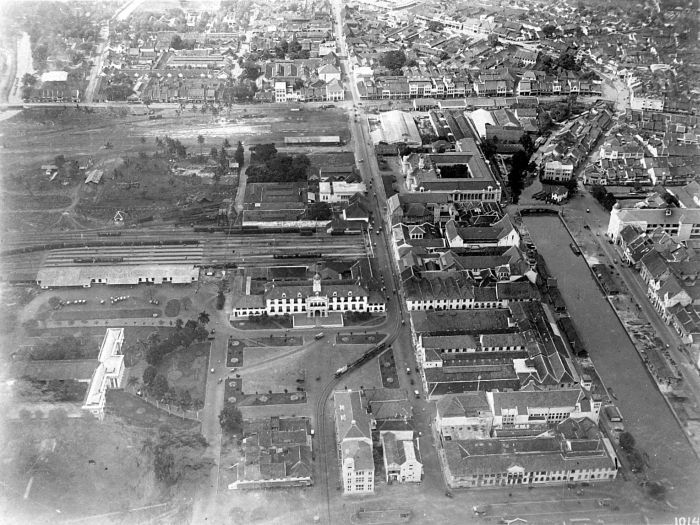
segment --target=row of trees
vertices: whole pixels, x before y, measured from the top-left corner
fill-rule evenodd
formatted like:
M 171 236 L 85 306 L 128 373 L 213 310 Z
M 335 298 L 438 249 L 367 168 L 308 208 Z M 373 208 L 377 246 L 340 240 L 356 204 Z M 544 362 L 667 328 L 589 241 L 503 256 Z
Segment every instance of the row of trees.
M 609 211 L 612 210 L 613 206 L 616 204 L 617 200 L 613 194 L 608 192 L 606 188 L 600 185 L 594 185 L 591 189 L 591 195 L 602 204 L 604 208 Z
M 510 169 L 508 173 L 508 184 L 511 194 L 512 202 L 516 205 L 524 188 L 527 172 L 533 170 L 534 166 L 530 164 L 530 157 L 534 153 L 535 149 L 534 143 L 530 135 L 524 133 L 519 142 L 523 149 L 515 152 L 512 156 L 510 162 Z M 495 164 L 499 141 L 495 136 L 494 138 L 485 140 L 482 145 L 482 150 L 485 157 L 491 162 Z

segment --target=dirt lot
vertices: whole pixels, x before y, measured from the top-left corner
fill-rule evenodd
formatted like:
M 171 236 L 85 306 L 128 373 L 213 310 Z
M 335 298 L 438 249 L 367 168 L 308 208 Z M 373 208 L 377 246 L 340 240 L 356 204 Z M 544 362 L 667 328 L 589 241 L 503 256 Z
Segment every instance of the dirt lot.
M 310 109 L 292 113 L 289 108 L 270 105 L 251 105 L 226 111 L 216 116 L 185 110 L 178 116 L 175 110 L 156 110 L 163 118 L 149 121 L 144 108 L 127 106 L 119 108 L 85 110 L 68 104 L 64 108 L 38 108 L 24 111 L 15 117 L 0 123 L 0 134 L 3 146 L 0 150 L 0 163 L 10 175 L 3 181 L 0 202 L 8 203 L 0 217 L 0 225 L 7 230 L 31 231 L 51 229 L 78 229 L 100 225 L 112 218 L 114 207 L 134 208 L 151 206 L 156 213 L 174 208 L 179 200 L 198 191 L 210 191 L 212 186 L 197 178 L 171 176 L 163 165 L 145 160 L 140 155 L 152 156 L 156 150 L 155 138 L 168 136 L 181 141 L 190 154 L 198 154 L 201 150 L 196 138 L 201 134 L 206 141 L 201 149 L 208 151 L 212 146 L 220 147 L 225 138 L 234 146 L 240 139 L 247 146 L 258 143 L 274 142 L 281 145 L 285 136 L 312 135 L 339 135 L 344 142 L 350 138 L 346 119 L 340 109 L 323 111 Z M 83 176 L 60 177 L 51 182 L 40 166 L 54 162 L 59 154 L 82 165 L 104 169 L 103 181 L 96 187 L 86 187 Z M 122 174 L 115 179 L 111 178 L 116 167 Z M 134 170 L 130 171 L 129 159 L 133 161 Z
M 150 431 L 125 427 L 120 421 L 108 418 L 104 422 L 82 419 L 31 420 L 13 422 L 4 426 L 8 445 L 3 454 L 3 459 L 7 461 L 0 475 L 6 488 L 10 489 L 5 495 L 13 500 L 6 509 L 12 509 L 4 518 L 6 523 L 16 517 L 18 523 L 23 518 L 25 523 L 50 522 L 57 519 L 59 510 L 63 518 L 104 513 L 158 502 L 160 494 L 155 485 L 151 465 L 146 456 L 141 453 L 142 444 Z M 33 480 L 27 501 L 21 498 L 32 475 Z

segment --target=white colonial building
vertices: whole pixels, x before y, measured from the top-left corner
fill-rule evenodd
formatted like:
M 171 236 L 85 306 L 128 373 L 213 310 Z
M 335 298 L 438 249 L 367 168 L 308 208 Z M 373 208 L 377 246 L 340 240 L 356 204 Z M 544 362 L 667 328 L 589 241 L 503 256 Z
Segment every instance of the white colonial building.
M 370 494 L 374 492 L 374 470 L 373 449 L 369 416 L 363 407 L 359 391 L 335 391 L 334 396 L 335 428 L 343 489 L 345 494 Z
M 380 438 L 383 448 L 383 459 L 387 483 L 395 481 L 400 483 L 417 482 L 422 482 L 423 467 L 419 455 L 418 440 L 414 439 L 413 431 L 380 431 Z
M 344 284 L 322 284 L 321 275 L 317 274 L 313 276 L 312 284 L 277 284 L 273 282 L 265 291 L 262 296 L 258 295 L 245 296 L 247 300 L 236 302 L 231 315 L 232 320 L 265 313 L 271 316 L 301 314 L 305 314 L 309 317 L 321 316 L 326 317 L 332 312 L 342 313 L 347 312 L 385 312 L 385 303 L 383 299 L 367 291 L 359 282 Z
M 98 359 L 99 363 L 92 376 L 82 408 L 90 412 L 99 419 L 104 418 L 104 409 L 106 398 L 106 390 L 121 388 L 125 370 L 124 357 L 121 353 L 121 349 L 124 339 L 124 328 L 108 328 L 102 342 Z

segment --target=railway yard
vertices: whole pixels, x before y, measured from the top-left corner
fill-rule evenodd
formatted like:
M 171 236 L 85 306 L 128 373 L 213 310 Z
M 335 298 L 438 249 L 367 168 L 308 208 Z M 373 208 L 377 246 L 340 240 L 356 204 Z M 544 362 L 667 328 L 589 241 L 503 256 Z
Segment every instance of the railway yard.
M 247 265 L 266 267 L 280 265 L 287 259 L 294 259 L 303 262 L 314 262 L 318 259 L 356 260 L 366 254 L 367 238 L 362 235 L 332 236 L 321 232 L 312 236 L 239 233 L 235 234 L 194 232 L 192 228 L 126 231 L 117 236 L 106 236 L 101 231 L 63 232 L 3 240 L 3 265 L 10 278 L 28 282 L 42 267 L 72 266 L 79 264 L 141 264 L 152 263 L 169 264 L 186 262 L 205 268 L 234 268 Z

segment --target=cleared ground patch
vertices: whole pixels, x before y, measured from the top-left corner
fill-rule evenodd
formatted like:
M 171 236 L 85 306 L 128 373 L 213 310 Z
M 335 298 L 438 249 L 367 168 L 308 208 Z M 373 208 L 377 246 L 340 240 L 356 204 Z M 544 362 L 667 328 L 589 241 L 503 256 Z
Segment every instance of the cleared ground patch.
M 4 519 L 24 518 L 26 523 L 54 523 L 59 518 L 97 514 L 157 503 L 161 494 L 154 482 L 151 462 L 141 453 L 143 441 L 149 433 L 140 429 L 128 428 L 119 422 L 108 418 L 102 422 L 92 419 L 56 419 L 11 422 L 3 425 L 8 446 L 5 450 L 5 460 L 0 477 L 4 485 L 6 502 Z M 28 499 L 21 498 L 31 477 L 34 477 Z
M 139 397 L 120 390 L 108 390 L 107 397 L 106 412 L 112 416 L 119 419 L 128 425 L 135 427 L 148 428 L 152 429 L 165 424 L 178 428 L 199 428 L 199 423 L 192 420 L 170 415 L 165 411 L 157 408 Z

